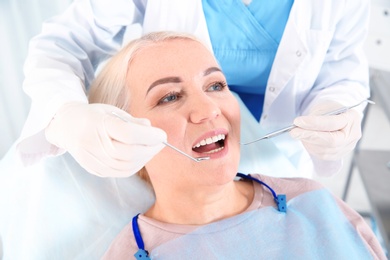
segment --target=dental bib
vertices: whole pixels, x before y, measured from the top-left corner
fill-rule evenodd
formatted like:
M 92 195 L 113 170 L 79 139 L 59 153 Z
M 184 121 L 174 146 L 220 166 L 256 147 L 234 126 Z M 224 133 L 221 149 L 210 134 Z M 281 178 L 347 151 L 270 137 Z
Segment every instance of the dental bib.
M 370 252 L 358 234 L 340 210 L 328 191 L 322 189 L 305 193 L 290 200 L 287 204 L 287 213 L 280 212 L 274 207 L 268 207 L 255 210 L 201 227 L 192 232 L 161 245 L 152 250 L 149 255 L 150 259 L 372 259 Z

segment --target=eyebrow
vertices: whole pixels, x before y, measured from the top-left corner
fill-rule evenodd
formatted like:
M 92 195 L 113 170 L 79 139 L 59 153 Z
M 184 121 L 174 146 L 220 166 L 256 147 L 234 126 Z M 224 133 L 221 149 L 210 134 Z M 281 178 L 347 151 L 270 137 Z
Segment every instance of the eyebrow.
M 150 85 L 148 89 L 146 94 L 152 89 L 158 85 L 170 83 L 178 83 L 182 82 L 181 78 L 179 77 L 167 77 L 165 78 L 164 78 L 157 80 Z
M 157 80 L 150 85 L 146 93 L 147 94 L 149 93 L 151 89 L 152 89 L 158 85 L 170 83 L 178 83 L 182 82 L 182 79 L 179 77 L 165 77 L 167 78 L 162 78 Z M 221 69 L 217 67 L 210 67 L 204 71 L 203 76 L 206 76 L 214 72 L 220 72 L 222 73 Z
M 222 70 L 220 68 L 216 67 L 211 67 L 209 68 L 204 72 L 204 76 L 206 76 L 214 72 L 221 72 L 222 74 Z

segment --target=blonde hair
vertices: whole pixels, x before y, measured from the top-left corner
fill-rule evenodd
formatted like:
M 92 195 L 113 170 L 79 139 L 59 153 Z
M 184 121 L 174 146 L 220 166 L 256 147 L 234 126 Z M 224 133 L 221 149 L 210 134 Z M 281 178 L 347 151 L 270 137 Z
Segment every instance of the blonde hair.
M 140 38 L 130 42 L 108 61 L 91 85 L 89 92 L 89 103 L 102 103 L 112 105 L 126 111 L 129 107 L 130 93 L 129 88 L 132 87 L 127 84 L 128 69 L 130 64 L 139 51 L 156 44 L 172 40 L 180 39 L 196 41 L 203 44 L 200 40 L 189 34 L 176 32 L 165 31 L 163 32 L 155 32 L 147 34 Z M 141 178 L 150 184 L 150 179 L 144 166 L 138 173 Z

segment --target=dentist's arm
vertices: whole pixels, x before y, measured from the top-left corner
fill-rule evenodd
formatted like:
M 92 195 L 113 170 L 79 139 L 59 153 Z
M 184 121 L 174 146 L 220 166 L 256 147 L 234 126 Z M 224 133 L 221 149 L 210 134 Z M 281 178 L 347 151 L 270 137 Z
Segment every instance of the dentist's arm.
M 303 116 L 296 118 L 294 122 L 299 128 L 291 132 L 292 136 L 301 140 L 313 160 L 318 175 L 332 175 L 338 172 L 341 168 L 345 155 L 352 151 L 361 136 L 361 127 L 364 105 L 358 107 L 340 115 L 332 116 L 319 116 L 318 111 L 328 112 L 338 107 L 352 105 L 369 98 L 369 85 L 368 64 L 363 47 L 368 30 L 369 8 L 369 0 L 346 0 L 344 9 L 340 13 L 331 42 L 325 57 L 324 62 L 312 90 L 301 106 Z
M 52 120 L 55 114 L 67 104 L 73 102 L 84 103 L 87 107 L 88 101 L 86 95 L 90 84 L 94 78 L 96 69 L 100 63 L 113 55 L 121 46 L 127 26 L 133 24 L 142 23 L 144 8 L 139 1 L 115 0 L 111 1 L 101 0 L 79 0 L 73 2 L 64 13 L 46 21 L 43 25 L 42 32 L 30 41 L 28 56 L 24 65 L 25 79 L 23 87 L 25 92 L 29 95 L 32 101 L 28 117 L 17 144 L 16 149 L 23 163 L 27 165 L 32 164 L 46 157 L 60 154 L 64 151 L 46 140 L 45 129 Z M 62 125 L 68 127 L 77 127 L 74 125 L 67 125 L 65 121 Z M 95 131 L 91 123 L 89 131 Z M 93 113 L 92 107 L 88 110 Z M 100 113 L 95 110 L 95 115 Z M 85 114 L 81 110 L 79 114 Z

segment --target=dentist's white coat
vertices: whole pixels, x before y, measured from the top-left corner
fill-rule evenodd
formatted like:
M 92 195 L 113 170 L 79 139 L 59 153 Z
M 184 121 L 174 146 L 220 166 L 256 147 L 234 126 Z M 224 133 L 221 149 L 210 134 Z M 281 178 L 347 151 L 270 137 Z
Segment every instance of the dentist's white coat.
M 18 142 L 17 149 L 24 162 L 31 163 L 49 155 L 56 155 L 57 148 L 48 143 L 44 136 L 44 130 L 60 106 L 70 101 L 81 101 L 87 103 L 86 90 L 93 79 L 99 63 L 113 54 L 130 39 L 152 31 L 163 30 L 172 30 L 192 33 L 211 46 L 201 1 L 187 0 L 110 0 L 75 0 L 65 13 L 48 21 L 44 24 L 42 33 L 32 40 L 29 49 L 29 56 L 25 65 L 25 91 L 32 99 L 32 107 L 21 136 Z M 258 136 L 273 130 L 290 125 L 295 117 L 307 113 L 310 108 L 322 100 L 333 100 L 345 105 L 350 105 L 369 97 L 367 62 L 362 47 L 368 28 L 369 0 L 295 0 L 268 80 L 263 111 Z M 307 162 L 308 156 L 300 142 L 291 139 L 288 134 L 272 140 L 298 168 L 303 162 Z M 328 174 L 337 171 L 341 165 L 341 161 L 333 162 L 316 161 L 324 173 Z

